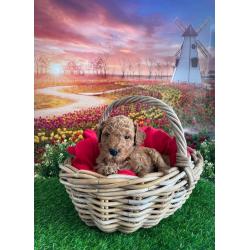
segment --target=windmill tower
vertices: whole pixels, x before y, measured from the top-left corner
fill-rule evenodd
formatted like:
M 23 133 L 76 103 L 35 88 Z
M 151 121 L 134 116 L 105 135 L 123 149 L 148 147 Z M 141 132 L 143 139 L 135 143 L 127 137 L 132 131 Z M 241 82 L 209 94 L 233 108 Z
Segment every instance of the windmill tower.
M 176 61 L 174 72 L 171 81 L 174 82 L 182 82 L 200 84 L 202 83 L 198 53 L 198 49 L 207 59 L 209 53 L 205 47 L 197 38 L 202 29 L 207 25 L 208 21 L 207 19 L 196 31 L 191 24 L 187 25 L 183 24 L 180 20 L 176 19 L 175 23 L 182 33 L 183 39 L 184 39 L 180 49 L 175 53 Z

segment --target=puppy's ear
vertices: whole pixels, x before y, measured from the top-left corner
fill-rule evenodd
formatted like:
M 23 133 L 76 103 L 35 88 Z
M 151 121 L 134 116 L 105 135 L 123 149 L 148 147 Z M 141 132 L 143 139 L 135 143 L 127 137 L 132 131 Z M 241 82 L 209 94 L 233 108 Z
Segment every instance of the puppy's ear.
M 97 125 L 96 134 L 97 134 L 98 142 L 101 142 L 102 131 L 105 125 L 105 124 L 104 120 L 103 122 Z
M 135 132 L 134 145 L 139 146 L 142 144 L 143 144 L 144 141 L 146 137 L 146 134 L 141 130 L 140 129 L 136 122 L 134 122 Z

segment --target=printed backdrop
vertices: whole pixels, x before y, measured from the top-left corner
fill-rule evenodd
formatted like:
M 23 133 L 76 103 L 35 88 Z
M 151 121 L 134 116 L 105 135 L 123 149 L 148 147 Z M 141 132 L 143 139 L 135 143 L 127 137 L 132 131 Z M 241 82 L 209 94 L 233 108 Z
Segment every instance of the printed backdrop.
M 215 82 L 214 59 L 214 1 L 210 0 L 167 1 L 157 0 L 153 1 L 111 0 L 35 0 L 35 57 L 34 61 L 35 121 L 35 162 L 37 167 L 36 174 L 46 158 L 44 152 L 54 146 L 63 147 L 83 139 L 82 133 L 85 128 L 95 129 L 98 121 L 106 106 L 114 100 L 127 95 L 148 95 L 161 99 L 171 105 L 175 110 L 183 125 L 188 144 L 197 149 L 204 140 L 214 140 L 214 90 Z M 147 125 L 161 128 L 172 133 L 167 118 L 161 111 L 154 108 L 138 105 L 134 105 L 116 110 L 116 114 L 121 113 L 126 114 L 138 122 L 140 126 Z M 46 163 L 49 167 L 52 161 L 56 161 L 64 156 L 60 150 Z M 53 175 L 53 169 L 48 172 L 40 172 L 46 175 Z

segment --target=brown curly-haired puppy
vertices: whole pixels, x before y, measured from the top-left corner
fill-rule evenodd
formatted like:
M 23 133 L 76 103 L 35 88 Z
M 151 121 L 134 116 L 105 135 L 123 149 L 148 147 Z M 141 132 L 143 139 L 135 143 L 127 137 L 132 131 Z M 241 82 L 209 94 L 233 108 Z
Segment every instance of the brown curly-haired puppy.
M 136 124 L 129 118 L 123 115 L 119 115 L 108 119 L 102 123 L 99 132 L 99 140 L 100 154 L 97 159 L 97 165 L 95 168 L 98 173 L 105 175 L 115 174 L 120 169 L 131 169 L 140 176 L 143 176 L 148 173 L 152 172 L 156 170 L 166 173 L 169 168 L 169 165 L 165 163 L 162 157 L 159 152 L 154 149 L 140 146 L 143 142 L 145 138 L 145 133 L 139 130 Z

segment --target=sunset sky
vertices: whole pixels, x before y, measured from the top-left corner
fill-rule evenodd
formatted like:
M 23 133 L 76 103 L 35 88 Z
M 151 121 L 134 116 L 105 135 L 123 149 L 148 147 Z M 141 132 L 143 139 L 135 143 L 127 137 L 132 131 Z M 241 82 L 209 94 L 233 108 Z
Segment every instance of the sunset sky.
M 214 26 L 214 0 L 135 0 L 137 1 L 128 0 L 35 0 L 35 52 L 36 56 L 44 56 L 51 62 L 64 64 L 68 61 L 73 60 L 84 64 L 100 55 L 105 53 L 109 55 L 111 64 L 116 65 L 121 59 L 127 58 L 130 60 L 143 60 L 148 57 L 153 57 L 160 61 L 168 56 L 172 56 L 180 46 L 182 41 L 181 33 L 174 23 L 176 16 L 185 23 L 191 23 L 196 29 L 206 18 L 210 18 L 210 23 L 200 34 L 199 38 L 206 46 L 210 45 L 214 46 L 214 41 L 210 42 L 210 33 Z

